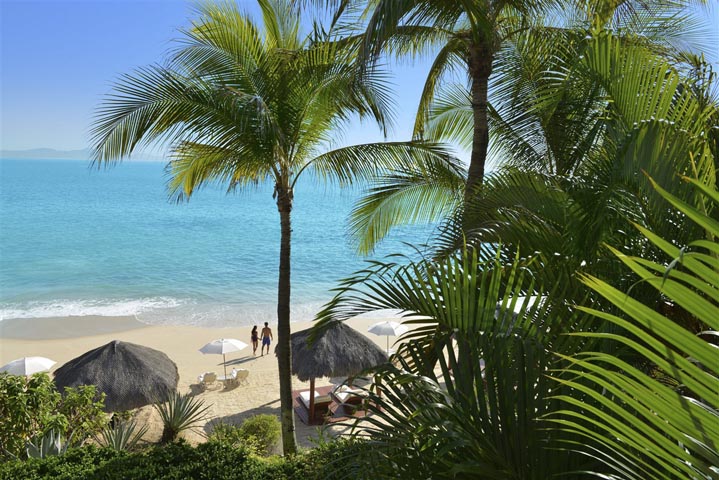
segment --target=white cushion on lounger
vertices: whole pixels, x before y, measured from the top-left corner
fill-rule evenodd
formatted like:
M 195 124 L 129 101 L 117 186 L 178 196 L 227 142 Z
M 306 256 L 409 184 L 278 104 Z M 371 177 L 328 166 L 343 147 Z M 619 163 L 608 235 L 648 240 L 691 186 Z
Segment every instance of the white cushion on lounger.
M 368 395 L 366 391 L 359 389 L 354 389 L 347 385 L 343 385 L 339 387 L 333 392 L 335 396 L 340 402 L 345 403 L 349 397 L 364 397 Z
M 314 394 L 314 398 L 315 404 L 320 403 L 326 403 L 331 402 L 331 397 L 328 395 L 320 395 L 315 390 Z M 309 409 L 310 391 L 305 391 L 300 393 L 300 399 L 305 406 Z

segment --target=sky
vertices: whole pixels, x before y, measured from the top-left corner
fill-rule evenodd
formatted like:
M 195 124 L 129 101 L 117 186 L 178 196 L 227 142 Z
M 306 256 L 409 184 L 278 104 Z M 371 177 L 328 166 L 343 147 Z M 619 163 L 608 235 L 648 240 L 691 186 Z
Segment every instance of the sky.
M 69 0 L 21 1 L 0 0 L 0 150 L 15 150 L 42 148 L 72 150 L 88 148 L 93 112 L 110 89 L 114 79 L 139 67 L 162 61 L 180 35 L 178 29 L 189 24 L 195 2 L 179 0 Z M 398 106 L 396 128 L 388 139 L 407 140 L 411 135 L 411 129 L 427 66 L 420 64 L 416 66 L 404 66 L 393 69 L 395 85 L 402 80 L 402 88 L 395 89 Z M 364 124 L 351 127 L 345 137 L 347 143 L 360 143 L 383 140 L 383 136 L 374 125 Z M 258 11 L 255 0 L 239 0 L 239 4 L 251 13 Z
M 52 148 L 60 150 L 75 150 L 89 147 L 89 133 L 93 112 L 110 89 L 114 79 L 139 67 L 161 61 L 180 35 L 178 29 L 188 25 L 194 2 L 183 0 L 0 0 L 0 150 L 19 150 L 37 148 Z M 393 66 L 395 89 L 397 112 L 396 126 L 388 140 L 409 140 L 418 101 L 429 64 L 421 61 L 414 65 Z M 374 125 L 352 125 L 345 137 L 345 143 L 360 143 L 383 140 L 382 136 Z M 709 0 L 713 6 L 709 14 L 715 26 L 719 25 L 719 11 L 716 0 Z M 258 9 L 255 0 L 237 0 L 243 8 L 256 13 Z M 718 52 L 712 52 L 715 61 Z

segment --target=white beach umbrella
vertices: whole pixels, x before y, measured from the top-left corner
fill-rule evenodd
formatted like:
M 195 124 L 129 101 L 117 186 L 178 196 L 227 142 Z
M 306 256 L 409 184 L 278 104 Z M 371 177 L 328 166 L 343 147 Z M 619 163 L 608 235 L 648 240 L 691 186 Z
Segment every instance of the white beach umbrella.
M 12 361 L 0 368 L 0 372 L 6 372 L 13 375 L 24 375 L 26 376 L 41 372 L 48 371 L 56 362 L 50 359 L 43 357 L 34 356 L 32 357 L 25 357 L 18 359 Z
M 223 364 L 225 376 L 227 376 L 226 372 L 225 357 L 226 354 L 242 350 L 248 346 L 248 345 L 241 341 L 236 339 L 226 339 L 218 339 L 208 343 L 198 350 L 204 354 L 223 354 Z
M 387 336 L 387 353 L 389 354 L 390 351 L 389 346 L 389 336 L 400 336 L 408 331 L 407 327 L 397 322 L 389 321 L 385 321 L 374 324 L 368 328 L 368 332 L 375 334 L 380 336 L 383 335 Z

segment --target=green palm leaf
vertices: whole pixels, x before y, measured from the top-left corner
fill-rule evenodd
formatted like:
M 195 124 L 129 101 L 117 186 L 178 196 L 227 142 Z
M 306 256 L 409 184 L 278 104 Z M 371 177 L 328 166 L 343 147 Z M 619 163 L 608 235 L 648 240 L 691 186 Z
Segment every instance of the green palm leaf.
M 626 333 L 606 337 L 633 350 L 655 366 L 654 375 L 648 375 L 630 364 L 604 352 L 593 352 L 563 358 L 570 362 L 559 382 L 568 387 L 582 390 L 593 398 L 593 407 L 569 396 L 561 399 L 576 407 L 569 419 L 558 421 L 563 428 L 587 438 L 587 447 L 575 446 L 577 450 L 591 456 L 601 450 L 604 463 L 615 472 L 616 478 L 716 478 L 719 473 L 719 366 L 717 360 L 717 347 L 676 322 L 593 277 L 585 277 L 585 283 L 616 306 L 621 316 L 586 308 L 581 309 L 619 327 Z M 658 193 L 687 215 L 706 225 L 710 240 L 695 241 L 690 251 L 684 252 L 652 233 L 646 237 L 668 253 L 680 253 L 678 260 L 669 271 L 662 265 L 613 252 L 637 275 L 662 293 L 672 304 L 684 309 L 710 333 L 719 329 L 719 263 L 716 259 L 718 227 L 702 212 L 658 188 Z M 707 195 L 706 200 L 716 205 L 719 196 L 715 190 L 702 186 Z M 578 333 L 579 337 L 592 337 L 598 334 Z M 670 385 L 658 380 L 663 377 L 671 380 Z

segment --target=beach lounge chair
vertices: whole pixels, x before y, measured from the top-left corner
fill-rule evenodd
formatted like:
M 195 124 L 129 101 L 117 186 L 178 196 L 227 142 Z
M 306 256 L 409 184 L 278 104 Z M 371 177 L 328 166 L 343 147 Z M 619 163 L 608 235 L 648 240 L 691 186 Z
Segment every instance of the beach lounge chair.
M 223 383 L 226 389 L 234 388 L 240 385 L 240 384 L 247 383 L 247 378 L 249 374 L 249 370 L 243 369 L 238 370 L 233 368 L 230 376 L 224 377 L 219 378 Z
M 238 385 L 245 384 L 243 383 L 248 383 L 249 370 L 243 369 L 239 369 L 241 370 L 237 370 L 236 378 L 235 380 Z
M 198 382 L 202 391 L 204 391 L 210 386 L 214 385 L 217 380 L 217 375 L 213 372 L 206 372 L 198 376 Z
M 367 391 L 360 388 L 354 388 L 348 385 L 343 384 L 333 390 L 332 395 L 337 403 L 341 405 L 360 405 L 368 395 Z
M 323 395 L 315 391 L 314 394 L 314 411 L 310 411 L 310 391 L 304 391 L 299 394 L 299 399 L 302 405 L 307 409 L 311 423 L 315 419 L 320 418 L 328 412 L 330 404 L 332 403 L 332 398 L 330 394 Z

